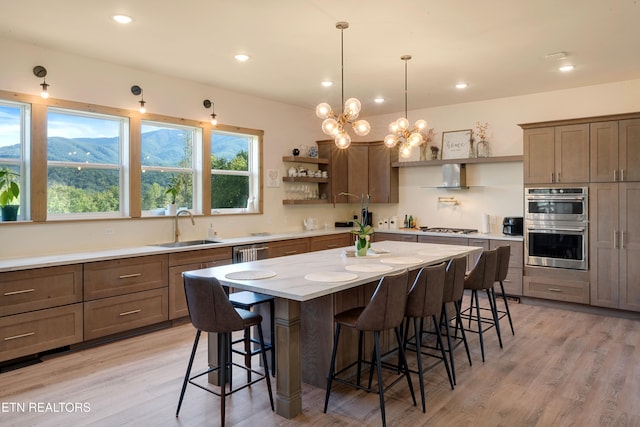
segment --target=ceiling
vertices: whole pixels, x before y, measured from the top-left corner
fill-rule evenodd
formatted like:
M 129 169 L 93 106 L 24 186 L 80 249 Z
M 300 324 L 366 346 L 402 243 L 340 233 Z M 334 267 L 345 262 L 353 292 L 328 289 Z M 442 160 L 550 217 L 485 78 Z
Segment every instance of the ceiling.
M 340 31 L 334 25 L 339 21 L 349 21 L 350 27 L 344 31 L 344 98 L 359 97 L 365 114 L 377 114 L 404 111 L 404 53 L 414 56 L 408 63 L 408 109 L 431 107 L 640 78 L 640 24 L 640 0 L 480 0 L 190 0 L 183 2 L 172 0 L 19 0 L 1 0 L 0 36 L 132 67 L 309 108 L 324 100 L 338 109 L 341 97 L 340 72 Z M 126 26 L 111 21 L 112 14 L 132 15 L 134 22 Z M 567 61 L 577 66 L 572 73 L 559 73 L 556 68 Z M 241 64 L 232 57 L 241 51 L 252 58 Z M 548 53 L 566 52 L 567 60 L 548 59 Z M 459 80 L 470 84 L 466 90 L 454 89 Z M 325 88 L 319 84 L 326 79 L 336 82 L 333 87 Z M 387 99 L 382 105 L 372 102 L 377 95 Z

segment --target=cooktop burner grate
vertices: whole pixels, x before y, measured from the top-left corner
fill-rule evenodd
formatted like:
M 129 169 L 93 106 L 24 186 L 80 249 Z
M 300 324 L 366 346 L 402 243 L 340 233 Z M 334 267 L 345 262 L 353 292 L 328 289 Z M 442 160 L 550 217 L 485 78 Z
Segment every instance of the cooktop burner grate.
M 424 232 L 446 233 L 451 234 L 467 234 L 474 233 L 478 231 L 477 229 L 454 228 L 440 227 L 419 227 Z

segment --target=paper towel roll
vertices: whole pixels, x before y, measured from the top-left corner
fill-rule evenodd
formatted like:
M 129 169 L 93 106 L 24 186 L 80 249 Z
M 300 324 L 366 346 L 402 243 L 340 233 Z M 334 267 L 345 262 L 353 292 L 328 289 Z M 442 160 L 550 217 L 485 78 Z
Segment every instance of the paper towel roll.
M 488 214 L 484 214 L 482 215 L 481 228 L 481 233 L 486 234 L 490 233 L 490 215 Z

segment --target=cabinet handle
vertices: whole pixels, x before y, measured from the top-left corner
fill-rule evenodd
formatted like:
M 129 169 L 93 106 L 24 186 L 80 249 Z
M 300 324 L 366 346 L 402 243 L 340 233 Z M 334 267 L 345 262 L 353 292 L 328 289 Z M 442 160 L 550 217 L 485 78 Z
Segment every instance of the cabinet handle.
M 132 273 L 134 274 L 120 275 L 119 278 L 121 279 L 137 277 L 142 276 L 142 273 Z
M 618 231 L 617 230 L 613 230 L 613 247 L 614 249 L 618 248 L 617 235 Z
M 554 181 L 554 174 L 555 173 L 551 172 L 551 175 L 550 180 L 551 178 L 551 183 L 555 182 Z
M 23 290 L 7 292 L 4 293 L 4 296 L 7 296 L 21 294 L 33 292 L 36 290 L 34 289 L 25 289 Z
M 560 172 L 556 172 L 556 182 L 559 183 L 561 182 L 561 176 Z
M 28 332 L 30 333 L 26 333 L 4 338 L 4 341 L 8 341 L 20 338 L 22 338 L 30 336 L 35 335 L 35 332 Z
M 120 313 L 119 316 L 125 316 L 138 313 L 142 311 L 141 309 L 136 309 L 138 310 L 134 310 L 126 312 Z
M 298 252 L 294 250 L 295 251 L 289 251 L 285 252 L 285 256 L 286 255 L 296 254 Z
M 557 288 L 548 288 L 548 291 L 555 292 L 562 292 L 562 290 Z
M 620 181 L 624 181 L 624 169 L 620 169 Z
M 625 249 L 625 241 L 624 243 L 625 237 L 625 231 L 621 231 L 620 246 L 621 249 Z
M 327 245 L 328 250 L 329 249 L 333 248 L 337 248 L 339 246 L 335 244 L 332 245 Z
M 511 283 L 512 281 L 513 280 L 506 279 L 502 281 L 505 283 Z
M 617 171 L 615 168 L 613 171 L 613 181 L 616 182 L 617 180 Z

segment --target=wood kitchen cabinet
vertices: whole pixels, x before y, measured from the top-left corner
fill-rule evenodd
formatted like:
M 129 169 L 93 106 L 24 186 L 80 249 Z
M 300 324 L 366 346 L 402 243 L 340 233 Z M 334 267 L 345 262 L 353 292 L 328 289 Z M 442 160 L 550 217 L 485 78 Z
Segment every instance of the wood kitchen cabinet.
M 381 142 L 354 142 L 346 149 L 340 149 L 336 147 L 333 141 L 318 141 L 319 152 L 324 156 L 328 156 L 330 161 L 331 191 L 331 199 L 337 203 L 354 203 L 360 201 L 348 196 L 339 196 L 339 194 L 348 192 L 357 196 L 370 194 L 370 203 L 395 203 L 399 202 L 398 177 L 398 168 L 392 167 L 392 163 L 397 161 L 397 150 L 389 149 Z
M 273 258 L 277 257 L 297 254 L 309 252 L 309 238 L 300 238 L 298 239 L 293 239 L 277 241 L 273 241 L 268 243 L 268 253 L 269 258 Z
M 493 250 L 501 246 L 510 246 L 510 255 L 508 272 L 506 278 L 503 282 L 504 289 L 506 295 L 521 296 L 523 293 L 523 242 L 506 240 L 497 240 L 491 239 L 489 242 L 489 249 Z M 495 288 L 500 291 L 498 284 Z
M 521 125 L 524 129 L 524 142 L 523 146 L 524 154 L 524 184 L 576 183 L 585 183 L 589 181 L 589 123 L 567 125 L 539 127 L 529 127 L 530 125 Z
M 184 289 L 182 273 L 186 271 L 194 270 L 229 264 L 233 263 L 232 256 L 232 247 L 217 248 L 177 252 L 169 254 L 169 287 L 168 314 L 170 320 L 188 316 L 188 309 Z
M 318 236 L 314 236 L 309 239 L 309 251 L 317 251 L 331 249 L 348 246 L 352 244 L 352 233 L 343 233 L 339 234 Z
M 77 343 L 83 341 L 82 276 L 82 264 L 76 264 L 0 273 L 0 362 L 9 360 Z
M 418 236 L 414 234 L 384 233 L 386 232 L 375 232 L 373 236 L 373 241 L 375 242 L 386 241 L 384 240 L 392 241 L 415 242 L 417 242 Z
M 590 185 L 590 215 L 591 220 L 590 241 L 591 305 L 635 311 L 640 311 L 640 240 L 640 222 L 637 217 L 640 210 L 640 183 L 600 183 Z
M 590 151 L 591 159 L 590 182 L 611 182 L 640 181 L 640 119 L 628 119 L 626 120 L 615 120 L 590 123 Z

